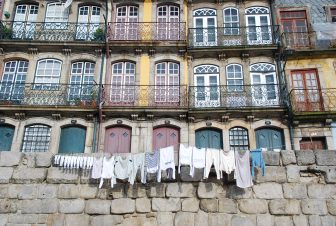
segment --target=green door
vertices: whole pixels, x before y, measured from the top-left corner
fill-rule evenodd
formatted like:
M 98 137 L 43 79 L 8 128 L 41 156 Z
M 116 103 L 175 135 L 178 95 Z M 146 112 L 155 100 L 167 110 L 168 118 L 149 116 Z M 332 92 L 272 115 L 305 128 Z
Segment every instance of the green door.
M 13 139 L 15 127 L 8 125 L 3 125 L 1 126 L 0 127 L 0 151 L 10 151 Z
M 275 129 L 269 128 L 266 128 L 262 129 L 256 130 L 256 138 L 257 148 L 267 148 L 268 151 L 271 151 L 275 149 L 281 149 L 281 150 L 285 149 L 284 143 L 283 140 L 283 135 L 281 131 Z
M 212 148 L 221 149 L 223 148 L 222 135 L 221 131 L 212 129 L 206 129 L 202 130 L 196 131 L 196 147 L 199 148 Z
M 59 153 L 84 153 L 85 145 L 86 133 L 86 129 L 82 127 L 76 126 L 73 126 L 69 127 L 65 127 L 61 129 L 61 133 L 59 149 Z

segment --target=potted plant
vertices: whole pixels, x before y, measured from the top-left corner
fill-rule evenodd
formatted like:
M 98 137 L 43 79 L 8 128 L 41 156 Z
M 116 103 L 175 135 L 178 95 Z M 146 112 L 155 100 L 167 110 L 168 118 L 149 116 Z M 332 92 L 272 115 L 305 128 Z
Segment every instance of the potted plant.
M 102 28 L 97 28 L 93 35 L 93 40 L 98 41 L 104 41 L 105 37 L 105 34 Z
M 13 33 L 12 29 L 5 26 L 2 26 L 1 29 L 1 38 L 4 39 L 11 39 L 12 37 L 12 33 Z

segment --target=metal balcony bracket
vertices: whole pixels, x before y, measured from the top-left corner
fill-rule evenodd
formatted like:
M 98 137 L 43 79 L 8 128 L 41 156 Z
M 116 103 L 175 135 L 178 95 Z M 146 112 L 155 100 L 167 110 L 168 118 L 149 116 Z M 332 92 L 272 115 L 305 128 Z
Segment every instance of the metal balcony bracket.
M 52 118 L 55 120 L 60 120 L 61 118 L 61 114 L 52 114 Z
M 247 53 L 242 53 L 241 55 L 241 59 L 246 62 L 248 62 L 250 58 L 250 55 Z
M 102 53 L 102 49 L 95 49 L 95 54 L 96 56 L 100 56 Z
M 132 122 L 133 121 L 137 121 L 138 117 L 138 114 L 132 114 L 131 117 Z
M 38 48 L 28 48 L 28 53 L 32 55 L 37 55 L 38 53 Z
M 186 120 L 186 115 L 185 114 L 181 114 L 180 116 L 179 114 L 179 120 L 182 121 Z
M 220 61 L 224 61 L 228 58 L 227 57 L 225 53 L 222 53 L 218 54 L 218 60 Z
M 246 118 L 247 121 L 249 122 L 253 122 L 255 117 L 252 115 L 248 115 Z
M 20 120 L 24 120 L 26 117 L 25 113 L 15 113 L 15 119 Z
M 156 52 L 156 50 L 154 49 L 149 49 L 148 54 L 150 57 L 154 56 Z
M 147 114 L 146 116 L 149 121 L 152 121 L 154 119 L 154 115 L 152 114 Z
M 137 55 L 141 55 L 143 51 L 141 48 L 135 48 L 134 52 L 136 56 Z
M 87 114 L 86 117 L 88 121 L 93 121 L 94 116 L 92 115 L 94 114 Z
M 62 51 L 63 54 L 67 56 L 71 55 L 71 49 L 69 48 L 63 48 Z
M 221 121 L 224 123 L 228 122 L 230 117 L 227 115 L 225 115 L 221 117 Z

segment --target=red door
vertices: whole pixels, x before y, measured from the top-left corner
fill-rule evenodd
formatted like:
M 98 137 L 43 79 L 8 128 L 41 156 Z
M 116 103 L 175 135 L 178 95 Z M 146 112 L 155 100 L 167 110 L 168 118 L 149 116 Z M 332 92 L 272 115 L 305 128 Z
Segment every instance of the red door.
M 155 128 L 153 131 L 153 148 L 154 150 L 158 150 L 158 149 L 170 146 L 174 146 L 174 150 L 177 151 L 178 151 L 179 145 L 179 129 L 170 127 L 158 127 L 160 128 Z
M 116 153 L 129 153 L 131 150 L 131 129 L 126 127 L 112 127 L 108 129 L 106 129 L 105 136 L 105 141 L 104 145 L 105 149 L 105 152 Z

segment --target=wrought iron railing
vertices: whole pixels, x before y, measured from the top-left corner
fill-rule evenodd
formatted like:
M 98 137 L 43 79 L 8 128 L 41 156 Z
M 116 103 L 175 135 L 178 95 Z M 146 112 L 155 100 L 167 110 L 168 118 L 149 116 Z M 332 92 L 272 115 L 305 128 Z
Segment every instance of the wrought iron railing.
M 192 108 L 248 108 L 253 107 L 262 108 L 275 107 L 279 107 L 283 106 L 284 102 L 283 98 L 281 94 L 282 93 L 279 86 L 274 84 L 269 84 L 265 85 L 231 85 L 209 86 L 189 86 L 189 107 Z
M 83 41 L 104 42 L 106 37 L 105 30 L 105 25 L 102 23 L 77 23 L 39 22 L 15 21 L 0 21 L 0 39 L 7 40 L 19 40 L 42 41 L 53 41 L 57 42 L 70 41 Z
M 292 111 L 297 112 L 327 112 L 336 111 L 336 88 L 328 88 L 326 89 L 292 89 L 289 94 L 290 96 Z
M 188 107 L 187 94 L 187 86 L 183 85 L 178 86 L 174 86 L 150 85 L 118 85 L 104 84 L 104 99 L 105 103 L 104 106 L 114 106 L 121 107 L 125 106 L 134 107 L 163 107 L 165 108 Z
M 7 82 L 7 83 L 2 82 L 0 85 L 0 105 L 17 105 L 40 106 L 73 106 L 93 108 L 97 106 L 98 85 L 90 84 L 81 85 L 79 84 L 66 84 L 36 83 L 32 84 L 16 83 Z
M 108 24 L 108 41 L 154 41 L 186 41 L 186 22 L 113 22 Z
M 282 38 L 283 46 L 288 49 L 327 49 L 331 47 L 335 48 L 336 46 L 336 41 L 319 39 L 319 38 L 316 32 L 312 31 L 313 32 L 286 32 L 282 33 Z
M 202 28 L 189 28 L 189 47 L 197 48 L 206 47 L 214 47 L 218 46 L 231 47 L 254 46 L 269 46 L 278 44 L 280 40 L 279 26 L 250 26 L 248 27 L 224 27 Z

